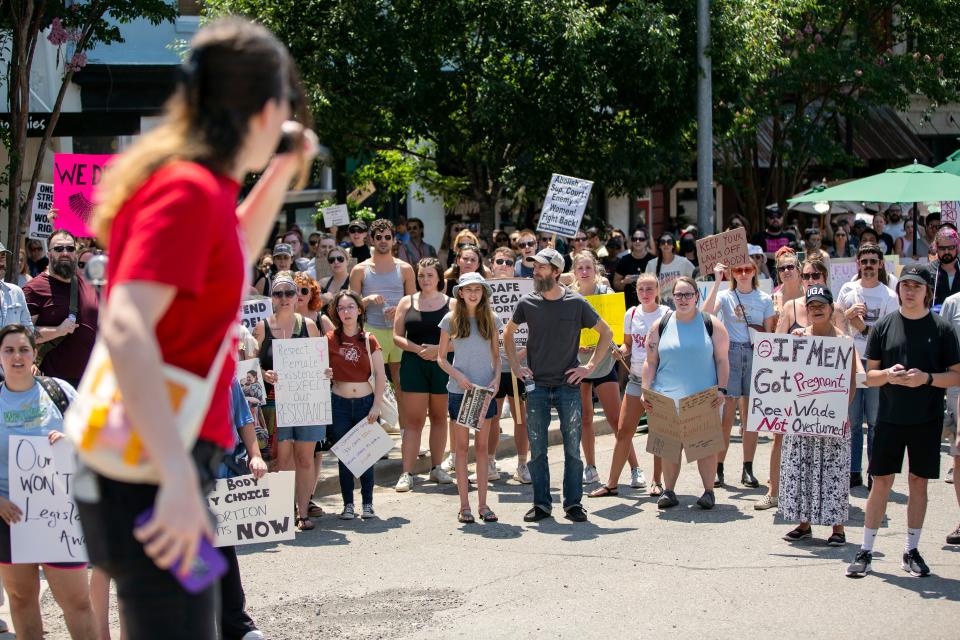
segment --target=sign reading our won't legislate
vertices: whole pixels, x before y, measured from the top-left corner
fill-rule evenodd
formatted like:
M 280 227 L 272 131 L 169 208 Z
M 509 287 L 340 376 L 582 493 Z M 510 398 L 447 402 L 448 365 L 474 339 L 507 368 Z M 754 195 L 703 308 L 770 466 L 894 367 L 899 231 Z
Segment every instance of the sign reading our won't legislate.
M 251 475 L 217 480 L 215 488 L 208 496 L 208 504 L 216 520 L 216 547 L 233 546 L 294 539 L 295 535 L 292 504 L 294 500 L 294 471 L 282 471 L 267 474 L 258 480 Z
M 310 337 L 312 338 L 280 339 L 272 341 L 274 367 L 278 378 L 275 386 L 277 426 L 281 428 L 297 426 L 309 426 L 331 424 L 331 398 L 330 381 L 324 373 L 329 366 L 328 344 L 326 337 Z
M 573 177 L 557 174 L 553 174 L 545 197 L 538 224 L 537 230 L 556 234 L 565 237 L 574 237 L 580 226 L 588 201 L 593 182 Z
M 763 338 L 756 343 L 753 356 L 747 424 L 747 431 L 810 436 L 849 437 L 848 410 L 852 373 L 856 357 L 852 338 L 778 335 Z

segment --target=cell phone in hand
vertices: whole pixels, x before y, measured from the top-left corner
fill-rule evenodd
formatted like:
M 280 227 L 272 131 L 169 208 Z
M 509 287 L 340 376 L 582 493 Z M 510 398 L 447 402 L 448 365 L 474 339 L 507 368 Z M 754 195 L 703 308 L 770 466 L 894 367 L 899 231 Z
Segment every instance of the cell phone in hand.
M 201 592 L 227 572 L 227 563 L 222 555 L 205 536 L 202 535 L 199 547 L 190 571 L 186 576 L 182 576 L 179 570 L 183 558 L 178 558 L 168 570 L 177 580 L 188 593 L 195 594 Z M 138 515 L 135 521 L 136 527 L 144 526 L 152 517 L 155 509 L 151 508 Z

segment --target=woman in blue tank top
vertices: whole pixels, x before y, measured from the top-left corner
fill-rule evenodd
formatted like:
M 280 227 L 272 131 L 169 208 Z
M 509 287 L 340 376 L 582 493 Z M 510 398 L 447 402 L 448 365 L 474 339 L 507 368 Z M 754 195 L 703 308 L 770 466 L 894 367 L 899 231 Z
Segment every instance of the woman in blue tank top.
M 729 339 L 726 329 L 713 315 L 699 313 L 697 308 L 699 293 L 694 280 L 684 276 L 673 282 L 673 295 L 676 311 L 657 320 L 651 328 L 646 341 L 647 354 L 642 373 L 643 388 L 652 390 L 677 400 L 718 385 L 718 393 L 714 405 L 719 409 L 726 396 L 726 384 L 729 374 L 729 362 L 727 358 Z M 663 509 L 679 505 L 674 489 L 680 472 L 681 460 L 663 457 L 663 468 L 665 489 L 658 501 L 658 507 Z M 705 492 L 696 503 L 705 510 L 714 507 L 713 478 L 717 455 L 709 455 L 697 461 Z M 644 397 L 644 405 L 649 412 L 653 408 Z

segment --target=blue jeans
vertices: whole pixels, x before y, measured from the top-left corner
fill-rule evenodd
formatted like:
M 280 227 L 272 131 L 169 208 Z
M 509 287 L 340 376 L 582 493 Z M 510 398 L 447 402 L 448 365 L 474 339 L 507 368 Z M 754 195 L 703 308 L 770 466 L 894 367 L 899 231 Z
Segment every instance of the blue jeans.
M 550 477 L 547 454 L 548 448 L 548 431 L 551 415 L 551 407 L 556 407 L 559 418 L 564 450 L 563 505 L 565 510 L 581 504 L 583 490 L 582 486 L 584 465 L 580 457 L 582 418 L 582 409 L 579 386 L 543 387 L 538 384 L 532 393 L 528 393 L 526 406 L 527 426 L 531 456 L 528 466 L 532 481 L 535 505 L 549 512 L 553 509 L 550 491 Z
M 865 419 L 868 425 L 867 436 L 867 451 L 868 463 L 871 455 L 879 403 L 879 387 L 871 387 L 867 388 L 857 388 L 855 395 L 849 409 L 849 416 L 851 428 L 851 458 L 850 473 L 862 473 L 863 431 L 863 423 Z
M 362 419 L 366 419 L 373 404 L 373 393 L 361 398 L 344 398 L 332 393 L 332 424 L 329 428 L 330 438 L 334 444 Z M 338 462 L 340 488 L 344 505 L 353 504 L 354 480 L 354 475 L 342 462 Z M 373 502 L 374 480 L 374 466 L 372 466 L 360 476 L 362 504 L 371 506 Z

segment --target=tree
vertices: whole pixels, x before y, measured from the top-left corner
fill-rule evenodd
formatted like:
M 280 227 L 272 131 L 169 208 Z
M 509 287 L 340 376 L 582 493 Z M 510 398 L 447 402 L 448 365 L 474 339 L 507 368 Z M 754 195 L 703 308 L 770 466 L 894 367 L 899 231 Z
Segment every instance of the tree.
M 9 33 L 11 57 L 7 72 L 8 99 L 10 110 L 10 135 L 7 144 L 10 160 L 8 180 L 8 248 L 17 256 L 21 240 L 27 230 L 31 208 L 48 146 L 61 111 L 63 100 L 74 74 L 87 63 L 86 52 L 97 44 L 108 44 L 122 41 L 119 25 L 137 18 L 147 19 L 154 25 L 177 16 L 176 6 L 164 0 L 91 0 L 87 2 L 32 0 L 1 0 L 0 30 Z M 70 60 L 64 59 L 64 75 L 32 168 L 27 168 L 27 131 L 30 97 L 30 78 L 35 50 L 40 39 L 49 28 L 45 37 L 65 54 L 64 45 L 69 50 Z M 7 268 L 6 279 L 16 283 L 17 269 Z M 22 185 L 26 169 L 30 170 L 29 185 L 24 193 Z

